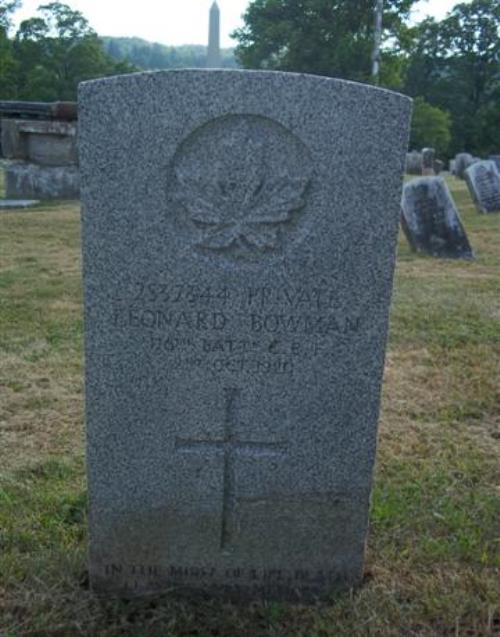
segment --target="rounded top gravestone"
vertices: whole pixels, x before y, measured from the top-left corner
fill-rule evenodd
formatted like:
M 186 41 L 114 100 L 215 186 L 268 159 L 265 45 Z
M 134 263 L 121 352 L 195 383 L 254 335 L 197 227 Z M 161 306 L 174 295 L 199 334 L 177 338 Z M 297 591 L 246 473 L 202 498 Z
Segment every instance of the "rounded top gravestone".
M 448 187 L 444 179 L 440 177 L 421 177 L 407 182 L 403 188 L 402 207 L 402 227 L 413 250 L 433 256 L 443 258 L 457 258 L 472 259 L 474 255 Z
M 86 405 L 90 510 L 90 579 L 94 591 L 129 596 L 179 589 L 219 592 L 229 597 L 309 600 L 361 582 L 375 450 L 380 395 L 411 100 L 392 92 L 339 80 L 290 73 L 192 70 L 140 74 L 88 82 L 80 85 L 80 154 L 82 177 L 86 338 Z
M 482 160 L 471 164 L 465 171 L 464 175 L 471 195 L 480 213 L 495 213 L 500 212 L 500 173 L 494 161 L 490 160 Z
M 423 169 L 423 157 L 421 152 L 417 151 L 412 151 L 407 153 L 406 160 L 406 173 L 414 175 L 422 175 Z

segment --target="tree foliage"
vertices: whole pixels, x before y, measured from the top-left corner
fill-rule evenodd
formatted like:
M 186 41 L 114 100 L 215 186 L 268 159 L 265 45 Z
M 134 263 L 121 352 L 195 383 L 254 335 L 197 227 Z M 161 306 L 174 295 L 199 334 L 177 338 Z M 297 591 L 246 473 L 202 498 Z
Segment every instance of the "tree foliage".
M 7 99 L 16 97 L 16 91 L 15 89 L 17 73 L 17 64 L 13 56 L 12 43 L 7 37 L 6 31 L 0 27 L 0 95 L 3 95 Z
M 5 31 L 10 27 L 11 23 L 11 17 L 13 13 L 21 4 L 20 0 L 0 0 L 0 29 L 4 29 Z
M 130 64 L 116 61 L 106 54 L 99 38 L 81 13 L 60 2 L 52 2 L 39 7 L 38 15 L 22 22 L 12 42 L 6 36 L 6 30 L 0 30 L 0 98 L 49 101 L 56 100 L 75 100 L 78 83 L 85 80 L 134 70 Z M 10 12 L 18 5 L 12 1 L 0 0 L 4 7 L 10 6 Z
M 449 113 L 429 104 L 421 97 L 416 97 L 414 104 L 414 109 L 412 123 L 410 144 L 410 148 L 421 149 L 424 147 L 430 147 L 434 148 L 439 156 L 443 156 L 447 153 L 451 138 L 451 119 Z
M 374 29 L 373 0 L 270 0 L 253 0 L 244 15 L 244 26 L 233 34 L 240 41 L 235 53 L 242 65 L 247 68 L 274 69 L 311 73 L 365 81 L 370 79 Z M 387 0 L 384 16 L 384 39 L 393 38 L 395 50 L 399 39 L 405 29 L 404 23 L 415 0 Z M 386 56 L 386 65 L 393 66 L 391 56 Z M 392 78 L 392 82 L 398 84 L 398 79 Z
M 412 96 L 424 96 L 427 101 L 449 112 L 452 119 L 452 140 L 451 149 L 453 153 L 464 150 L 477 154 L 486 154 L 500 150 L 500 2 L 496 0 L 474 0 L 469 3 L 458 4 L 442 22 L 427 19 L 417 29 L 408 67 L 405 91 Z
M 17 63 L 14 57 L 12 43 L 8 36 L 8 30 L 11 25 L 11 15 L 20 4 L 20 0 L 0 0 L 0 95 L 4 95 L 7 99 L 15 97 L 16 93 L 15 84 L 16 86 L 16 77 L 18 68 Z
M 81 81 L 104 76 L 131 72 L 140 69 L 159 69 L 206 66 L 206 46 L 195 46 L 169 47 L 136 38 L 99 38 L 82 13 L 61 2 L 50 2 L 39 7 L 36 15 L 22 22 L 12 39 L 8 37 L 12 14 L 20 5 L 20 0 L 0 0 L 0 99 L 40 100 L 44 101 L 76 99 L 77 84 Z M 222 65 L 226 67 L 236 67 L 233 49 L 222 50 Z

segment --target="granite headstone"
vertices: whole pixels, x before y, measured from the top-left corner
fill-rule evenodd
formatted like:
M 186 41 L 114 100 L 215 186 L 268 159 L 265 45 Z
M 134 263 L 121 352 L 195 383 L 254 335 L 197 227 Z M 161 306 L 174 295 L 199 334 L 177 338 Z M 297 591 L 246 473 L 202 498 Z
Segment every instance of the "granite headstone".
M 440 177 L 422 177 L 407 182 L 404 187 L 402 201 L 402 226 L 411 248 L 415 251 L 437 257 L 470 259 L 474 257 L 473 253 L 450 192 L 444 179 Z
M 168 590 L 220 593 L 230 598 L 311 599 L 361 582 L 385 348 L 411 101 L 390 91 L 333 79 L 286 73 L 194 70 L 138 74 L 89 82 L 80 85 L 80 156 L 82 173 L 86 346 L 86 405 L 90 507 L 90 581 L 96 592 L 132 596 Z
M 422 153 L 416 151 L 412 151 L 406 154 L 406 165 L 405 170 L 407 174 L 416 175 L 422 175 L 423 169 L 423 160 Z
M 455 158 L 455 175 L 461 179 L 465 179 L 465 173 L 466 169 L 476 161 L 477 161 L 471 154 L 467 153 L 458 153 Z
M 465 178 L 471 195 L 480 213 L 491 213 L 500 212 L 500 173 L 497 168 L 495 162 L 488 160 L 483 160 L 475 163 L 468 167 L 465 173 Z
M 432 176 L 435 174 L 434 170 L 435 152 L 435 148 L 423 148 L 422 151 L 422 174 L 425 176 Z

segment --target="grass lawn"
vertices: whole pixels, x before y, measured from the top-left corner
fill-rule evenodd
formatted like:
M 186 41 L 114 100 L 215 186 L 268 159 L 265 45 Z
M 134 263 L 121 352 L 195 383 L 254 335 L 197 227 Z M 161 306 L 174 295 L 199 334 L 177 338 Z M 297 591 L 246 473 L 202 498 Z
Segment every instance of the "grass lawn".
M 165 598 L 135 602 L 99 601 L 89 592 L 86 573 L 86 492 L 84 458 L 82 328 L 79 207 L 75 204 L 59 204 L 32 212 L 0 213 L 0 636 L 177 637 L 322 637 L 391 636 L 482 637 L 500 633 L 500 215 L 478 216 L 462 182 L 449 180 L 477 258 L 474 262 L 445 261 L 413 255 L 401 238 L 385 381 L 376 479 L 364 585 L 361 589 L 311 608 L 281 604 L 254 604 L 240 607 L 213 601 L 183 602 Z

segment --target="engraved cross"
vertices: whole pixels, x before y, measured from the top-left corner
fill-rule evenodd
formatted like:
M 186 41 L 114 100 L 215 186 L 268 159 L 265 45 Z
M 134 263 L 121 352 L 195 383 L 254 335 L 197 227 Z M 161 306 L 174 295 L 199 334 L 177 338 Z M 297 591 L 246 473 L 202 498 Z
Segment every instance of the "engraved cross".
M 220 539 L 220 549 L 226 548 L 231 539 L 234 527 L 234 519 L 237 499 L 236 478 L 236 460 L 239 455 L 248 455 L 257 458 L 283 456 L 286 452 L 286 445 L 282 442 L 263 442 L 238 439 L 235 430 L 237 426 L 236 409 L 236 402 L 241 390 L 237 388 L 228 388 L 224 389 L 225 397 L 224 437 L 220 439 L 214 439 L 190 440 L 178 438 L 176 442 L 176 450 L 183 453 L 197 453 L 201 451 L 222 452 L 224 460 L 223 473 L 223 488 L 222 511 Z

